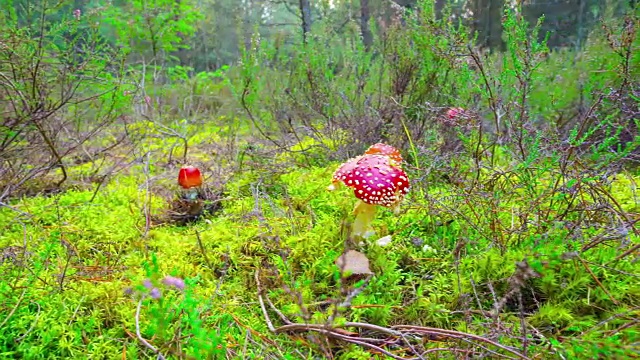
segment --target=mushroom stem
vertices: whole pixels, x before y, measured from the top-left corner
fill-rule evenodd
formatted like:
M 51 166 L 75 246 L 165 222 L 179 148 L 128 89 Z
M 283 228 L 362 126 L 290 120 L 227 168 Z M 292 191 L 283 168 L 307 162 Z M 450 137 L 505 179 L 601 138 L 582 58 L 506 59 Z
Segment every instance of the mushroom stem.
M 198 195 L 198 189 L 197 187 L 193 187 L 188 189 L 185 191 L 185 196 L 186 200 L 192 201 L 197 199 Z
M 372 228 L 371 229 L 371 224 L 376 214 L 377 206 L 375 205 L 368 204 L 360 200 L 359 199 L 354 209 L 355 219 L 353 226 L 352 232 L 354 236 L 363 238 L 367 238 L 371 236 L 374 232 Z

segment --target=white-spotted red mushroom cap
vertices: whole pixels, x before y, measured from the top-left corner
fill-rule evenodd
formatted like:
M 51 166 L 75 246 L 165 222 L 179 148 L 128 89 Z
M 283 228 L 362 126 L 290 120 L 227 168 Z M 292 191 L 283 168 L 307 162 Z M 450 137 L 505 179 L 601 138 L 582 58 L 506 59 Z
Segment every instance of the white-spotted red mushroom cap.
M 370 154 L 357 157 L 341 165 L 334 174 L 333 178 L 333 182 L 343 182 L 345 185 L 354 189 L 354 193 L 357 198 L 368 204 L 388 207 L 392 207 L 399 203 L 409 190 L 410 185 L 406 174 L 400 167 L 396 166 L 391 158 L 385 155 L 374 155 Z
M 380 155 L 385 155 L 389 157 L 394 161 L 396 166 L 400 166 L 403 160 L 400 151 L 393 146 L 382 143 L 376 143 L 368 148 L 365 152 L 365 154 Z

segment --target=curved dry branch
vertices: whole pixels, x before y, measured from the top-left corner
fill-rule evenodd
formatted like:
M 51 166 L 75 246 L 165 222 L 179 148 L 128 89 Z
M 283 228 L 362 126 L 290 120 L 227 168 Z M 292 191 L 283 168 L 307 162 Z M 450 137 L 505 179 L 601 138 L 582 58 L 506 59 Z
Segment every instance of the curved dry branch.
M 260 294 L 259 300 L 269 328 L 273 333 L 300 332 L 316 332 L 332 338 L 341 340 L 375 350 L 395 359 L 408 360 L 393 354 L 376 345 L 382 343 L 389 344 L 400 343 L 405 342 L 416 357 L 408 359 L 423 359 L 424 355 L 434 352 L 447 351 L 458 352 L 472 352 L 468 350 L 453 348 L 447 348 L 427 349 L 421 354 L 413 347 L 409 339 L 410 335 L 435 335 L 464 341 L 488 351 L 494 356 L 509 359 L 529 359 L 528 357 L 513 349 L 492 340 L 476 335 L 452 330 L 410 325 L 399 325 L 389 328 L 367 323 L 353 322 L 346 322 L 340 325 L 329 326 L 322 324 L 310 324 L 292 323 L 275 328 L 269 318 Z M 338 331 L 339 329 L 353 327 L 380 333 L 390 337 L 396 338 L 396 340 L 357 337 L 348 335 Z M 479 342 L 492 346 L 516 356 L 514 357 L 499 353 L 477 343 Z
M 392 327 L 392 329 L 401 329 L 410 332 L 429 334 L 437 335 L 459 339 L 467 338 L 486 343 L 508 352 L 516 356 L 521 359 L 529 359 L 528 357 L 515 350 L 489 339 L 477 335 L 451 330 L 420 326 L 408 325 L 397 325 Z

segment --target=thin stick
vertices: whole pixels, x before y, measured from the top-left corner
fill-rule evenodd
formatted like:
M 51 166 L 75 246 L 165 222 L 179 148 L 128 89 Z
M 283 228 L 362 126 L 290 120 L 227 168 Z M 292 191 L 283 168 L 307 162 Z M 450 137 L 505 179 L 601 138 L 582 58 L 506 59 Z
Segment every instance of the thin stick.
M 517 351 L 494 341 L 477 335 L 451 330 L 419 326 L 407 325 L 397 325 L 392 327 L 394 329 L 406 329 L 436 334 L 450 337 L 467 338 L 490 344 L 505 351 L 509 352 L 523 359 L 528 359 L 528 357 L 522 354 Z M 349 326 L 350 323 L 345 323 L 345 326 Z
M 271 332 L 276 333 L 276 329 L 271 321 L 266 309 L 262 296 L 262 290 L 261 285 L 259 279 L 259 271 L 260 270 L 256 269 L 254 277 L 257 284 L 258 295 L 258 299 L 266 322 L 268 327 Z
M 31 218 L 32 216 L 31 214 L 24 212 L 12 206 L 0 201 L 0 205 L 1 207 L 5 207 L 24 216 Z
M 538 329 L 533 326 L 529 325 L 529 326 L 537 336 L 543 340 L 548 344 L 549 348 L 553 350 L 558 357 L 562 360 L 566 360 L 566 359 L 563 355 L 550 340 L 545 337 Z M 582 336 L 584 333 L 583 331 Z
M 227 251 L 224 255 L 224 264 L 222 269 L 221 274 L 215 289 L 214 293 L 219 296 L 221 295 L 219 291 L 222 285 L 224 279 L 228 271 L 230 264 L 230 248 L 231 247 L 227 246 Z M 207 261 L 209 260 L 204 259 Z
M 640 244 L 636 244 L 636 245 L 632 247 L 626 251 L 615 258 L 614 261 L 618 261 L 624 258 L 634 252 L 640 249 Z
M 380 347 L 375 345 L 350 336 L 341 334 L 335 331 L 330 328 L 324 328 L 323 325 L 312 326 L 316 324 L 293 324 L 284 326 L 278 329 L 285 327 L 289 327 L 291 329 L 289 331 L 293 330 L 312 331 L 320 333 L 328 336 L 346 341 L 355 344 L 373 349 L 390 357 L 394 359 L 401 360 L 406 360 L 406 359 L 393 354 L 387 351 Z M 418 359 L 417 357 L 412 359 Z
M 456 352 L 464 353 L 468 355 L 472 354 L 474 352 L 471 350 L 462 349 L 452 348 L 432 348 L 427 350 L 421 355 L 425 355 L 431 353 L 443 351 Z
M 591 276 L 596 283 L 605 293 L 611 300 L 614 304 L 619 305 L 619 303 L 609 292 L 598 279 L 586 263 L 582 258 L 578 256 L 578 258 L 587 271 Z
M 157 354 L 157 359 L 160 360 L 165 360 L 165 357 L 152 345 L 145 339 L 142 337 L 139 324 L 139 320 L 141 307 L 143 299 L 140 299 L 137 306 L 136 310 L 135 321 L 136 331 L 136 335 L 139 341 L 146 347 L 152 351 L 156 354 Z
M 278 309 L 275 306 L 266 294 L 265 293 L 265 298 L 269 306 L 280 318 L 285 324 L 291 324 L 294 322 L 292 322 Z
M 145 228 L 142 237 L 146 238 L 150 230 L 151 224 L 151 217 L 150 210 L 151 202 L 150 183 L 149 185 L 150 179 L 150 171 L 149 167 L 150 159 L 149 161 L 150 151 L 145 154 L 146 158 L 144 170 L 145 178 L 145 196 L 144 205 L 143 210 L 144 208 L 145 222 Z
M 249 340 L 250 332 L 247 328 L 245 331 L 245 336 L 243 348 L 242 355 L 242 359 L 246 359 L 247 348 Z
M 522 351 L 523 355 L 527 356 L 527 351 L 529 343 L 528 340 L 527 326 L 525 318 L 523 302 L 522 292 L 518 290 L 518 298 L 520 323 L 523 338 L 522 341 L 522 345 L 523 349 Z
M 485 349 L 495 355 L 510 359 L 516 359 L 509 356 L 500 354 L 485 347 L 478 344 L 474 344 L 468 339 L 471 339 L 490 344 L 496 347 L 511 353 L 522 359 L 530 359 L 520 353 L 505 346 L 493 341 L 476 335 L 449 330 L 408 325 L 398 325 L 393 328 L 401 328 L 413 331 L 439 335 L 462 340 Z M 284 325 L 274 330 L 277 333 L 292 331 L 312 331 L 319 332 L 326 335 L 342 339 L 356 344 L 363 345 L 363 339 L 356 339 L 336 332 L 322 324 L 297 324 Z M 341 327 L 358 327 L 377 331 L 398 337 L 405 335 L 403 332 L 366 323 L 346 322 Z
M 38 311 L 36 317 L 32 323 L 29 329 L 22 335 L 14 340 L 16 343 L 21 341 L 26 338 L 27 335 L 32 332 L 35 327 L 35 326 L 38 321 L 41 314 L 41 307 L 39 303 L 35 302 L 32 303 L 34 303 L 37 305 L 38 309 Z
M 213 268 L 210 261 L 209 260 L 203 244 L 201 239 L 200 234 L 198 230 L 195 230 L 195 233 L 198 244 L 201 251 L 204 259 L 206 263 L 210 270 L 214 269 Z
M 28 288 L 25 288 L 23 291 L 16 304 L 5 318 L 1 324 L 0 322 L 0 329 L 3 328 L 3 327 L 15 312 L 17 310 L 21 303 L 24 298 L 25 295 Z

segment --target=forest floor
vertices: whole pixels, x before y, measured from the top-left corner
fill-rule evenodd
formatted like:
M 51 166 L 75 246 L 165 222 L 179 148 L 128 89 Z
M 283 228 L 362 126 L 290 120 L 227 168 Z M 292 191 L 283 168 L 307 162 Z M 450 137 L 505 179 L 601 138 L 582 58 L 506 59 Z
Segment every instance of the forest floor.
M 637 222 L 640 218 L 638 172 L 621 171 L 606 178 L 585 178 L 578 168 L 560 173 L 553 159 L 533 171 L 499 156 L 495 167 L 461 181 L 433 181 L 433 170 L 405 155 L 405 167 L 413 186 L 397 212 L 380 209 L 373 224 L 376 234 L 365 242 L 351 240 L 348 230 L 356 200 L 351 190 L 326 191 L 339 161 L 325 166 L 305 165 L 302 153 L 276 151 L 250 137 L 251 129 L 229 130 L 227 118 L 189 138 L 189 163 L 202 169 L 205 179 L 207 211 L 188 223 L 178 221 L 180 189 L 176 181 L 181 161 L 171 159 L 170 140 L 152 140 L 131 153 L 111 154 L 111 164 L 122 167 L 117 174 L 98 180 L 86 178 L 99 163 L 87 163 L 70 167 L 70 180 L 63 191 L 22 197 L 0 208 L 0 350 L 0 358 L 48 359 L 231 358 L 318 358 L 355 359 L 388 358 L 477 358 L 548 359 L 633 358 L 639 356 L 640 274 Z M 335 261 L 347 250 L 358 250 L 351 259 L 356 275 L 343 274 Z

